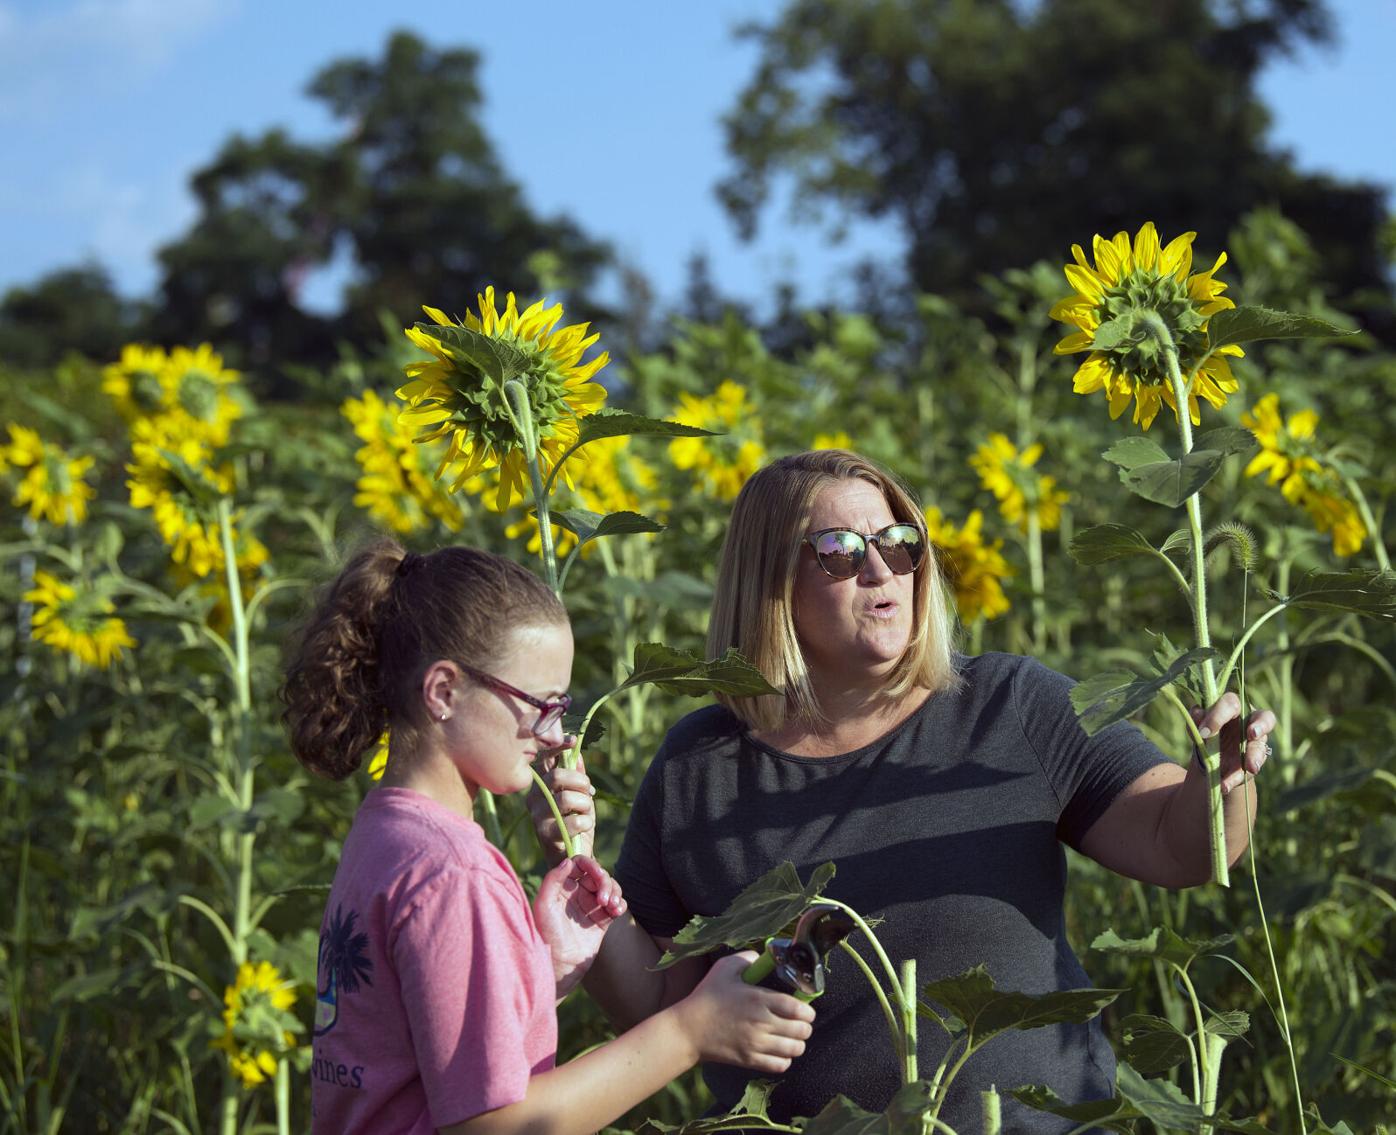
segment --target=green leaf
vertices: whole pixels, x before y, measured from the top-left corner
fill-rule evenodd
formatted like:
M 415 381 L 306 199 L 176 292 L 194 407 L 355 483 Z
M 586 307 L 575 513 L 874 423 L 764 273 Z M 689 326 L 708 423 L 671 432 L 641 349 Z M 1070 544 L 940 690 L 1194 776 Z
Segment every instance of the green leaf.
M 866 1111 L 842 1095 L 837 1096 L 814 1117 L 807 1121 L 803 1129 L 803 1135 L 924 1135 L 927 1129 L 922 1119 L 931 1109 L 932 1095 L 930 1085 L 922 1081 L 913 1081 L 898 1090 L 883 1113 L 877 1114 Z
M 776 1085 L 775 1081 L 759 1080 L 747 1081 L 743 1095 L 734 1107 L 723 1115 L 697 1119 L 681 1125 L 667 1124 L 655 1119 L 648 1119 L 649 1125 L 660 1131 L 674 1135 L 707 1135 L 720 1132 L 769 1129 L 773 1126 L 768 1114 L 769 1098 Z
M 710 917 L 697 915 L 674 936 L 672 948 L 660 959 L 657 968 L 664 968 L 682 959 L 703 955 L 721 947 L 746 948 L 778 934 L 792 924 L 820 895 L 835 873 L 834 863 L 825 863 L 814 871 L 807 885 L 801 885 L 794 865 L 787 861 L 772 869 L 741 892 L 722 914 Z
M 1206 485 L 1220 469 L 1228 455 L 1216 450 L 1195 449 L 1179 460 L 1142 464 L 1129 469 L 1120 469 L 1120 480 L 1135 494 L 1153 502 L 1176 508 Z
M 667 692 L 695 697 L 722 692 L 731 696 L 759 696 L 780 693 L 734 649 L 729 648 L 720 658 L 706 661 L 689 652 L 657 643 L 641 643 L 636 646 L 632 674 L 618 689 L 624 689 L 648 683 L 655 684 Z
M 1218 654 L 1214 647 L 1192 649 L 1176 659 L 1164 673 L 1150 677 L 1141 677 L 1127 671 L 1111 671 L 1084 680 L 1071 689 L 1070 696 L 1081 723 L 1088 735 L 1094 734 L 1151 703 L 1161 690 L 1179 680 L 1195 665 Z
M 1279 815 L 1285 814 L 1337 795 L 1362 799 L 1369 795 L 1377 796 L 1370 789 L 1383 784 L 1389 793 L 1396 788 L 1396 776 L 1384 769 L 1356 768 L 1327 773 L 1309 779 L 1283 792 L 1276 800 L 1273 806 Z M 1391 800 L 1391 805 L 1396 805 L 1396 800 Z
M 49 999 L 56 1004 L 66 1001 L 84 1002 L 109 997 L 127 987 L 144 967 L 130 966 L 126 967 L 110 967 L 71 977 L 64 981 L 49 995 Z
M 1160 551 L 1165 555 L 1172 556 L 1176 553 L 1188 550 L 1191 545 L 1191 535 L 1188 529 L 1180 529 L 1173 532 L 1160 547 Z
M 188 821 L 190 830 L 197 830 L 222 823 L 231 814 L 238 811 L 238 805 L 220 794 L 211 793 L 201 795 L 192 802 L 188 811 Z
M 1331 1053 L 1335 1058 L 1345 1065 L 1369 1077 L 1392 1092 L 1396 1092 L 1396 1081 L 1364 1065 L 1341 1056 L 1336 1053 Z
M 1131 1014 L 1121 1021 L 1122 1037 L 1122 1056 L 1143 1075 L 1156 1075 L 1166 1072 L 1189 1058 L 1189 1045 L 1185 1035 L 1166 1019 L 1148 1014 Z
M 1361 333 L 1356 330 L 1346 329 L 1321 319 L 1250 305 L 1246 305 L 1214 313 L 1209 320 L 1207 330 L 1210 350 L 1215 350 L 1223 346 L 1263 340 L 1348 337 Z
M 1207 1117 L 1200 1107 L 1184 1095 L 1178 1087 L 1165 1080 L 1147 1080 L 1128 1064 L 1122 1062 L 1117 1067 L 1117 1093 L 1137 1110 L 1139 1114 L 1161 1128 L 1196 1131 Z
M 471 365 L 496 382 L 501 384 L 526 372 L 531 362 L 531 356 L 506 340 L 496 338 L 464 327 L 418 322 L 414 328 L 437 340 L 456 361 Z
M 606 408 L 585 416 L 579 420 L 578 446 L 594 441 L 617 436 L 642 435 L 677 437 L 720 436 L 716 432 L 665 420 L 651 418 L 614 409 Z
M 1396 571 L 1356 570 L 1347 572 L 1315 572 L 1306 576 L 1288 596 L 1270 591 L 1266 592 L 1269 597 L 1294 608 L 1357 613 L 1369 617 L 1389 619 L 1396 618 Z
M 1206 1031 L 1213 1035 L 1233 1039 L 1243 1036 L 1250 1029 L 1250 1018 L 1247 1012 L 1239 1010 L 1233 1010 L 1210 1016 L 1205 1025 Z
M 1157 442 L 1141 435 L 1132 435 L 1114 443 L 1102 455 L 1106 460 L 1125 470 L 1130 470 L 1143 465 L 1153 464 L 1169 460 L 1168 454 Z
M 1127 1135 L 1134 1130 L 1132 1120 L 1139 1118 L 1140 1113 L 1120 1097 L 1076 1103 L 1067 1103 L 1050 1087 L 1043 1085 L 1027 1085 L 1009 1092 L 1015 1099 L 1031 1108 L 1069 1119 L 1080 1125 L 1087 1123 Z
M 1195 435 L 1193 442 L 1193 450 L 1212 450 L 1228 455 L 1248 453 L 1258 447 L 1258 442 L 1252 431 L 1241 427 L 1220 427 Z
M 1063 1022 L 1080 1023 L 1092 1018 L 1125 991 L 1120 989 L 1082 989 L 1058 991 L 1037 995 L 997 989 L 986 967 L 981 964 L 959 975 L 930 983 L 923 988 L 921 995 L 959 1017 L 970 1031 L 969 1048 L 974 1049 L 1002 1031 L 1030 1029 Z
M 1096 937 L 1090 945 L 1094 949 L 1140 957 L 1155 958 L 1184 969 L 1197 957 L 1211 952 L 1231 942 L 1235 936 L 1228 934 L 1208 939 L 1186 939 L 1167 927 L 1156 927 L 1141 939 L 1122 939 L 1110 928 Z
M 259 795 L 247 815 L 244 825 L 244 830 L 251 831 L 270 821 L 275 821 L 283 826 L 290 826 L 303 813 L 305 802 L 301 793 L 293 789 L 282 787 L 274 787 Z
M 1078 1104 L 1066 1104 L 1050 1087 L 1030 1086 L 1017 1089 L 1010 1094 L 1028 1106 L 1072 1120 L 1080 1125 L 1101 1126 L 1117 1132 L 1128 1133 L 1136 1131 L 1134 1120 L 1148 1119 L 1160 1130 L 1198 1132 L 1204 1123 L 1216 1130 L 1239 1132 L 1243 1135 L 1276 1135 L 1253 1118 L 1234 1119 L 1223 1114 L 1208 1116 L 1171 1083 L 1160 1080 L 1146 1080 L 1128 1064 L 1121 1062 L 1118 1068 L 1116 1095 L 1114 1099 L 1089 1101 Z
M 665 526 L 645 516 L 629 511 L 607 514 L 601 514 L 587 510 L 577 509 L 550 513 L 550 520 L 555 524 L 579 536 L 579 545 L 604 536 L 663 531 Z
M 104 935 L 111 927 L 122 922 L 137 910 L 152 917 L 167 913 L 178 904 L 179 891 L 167 891 L 154 883 L 145 883 L 136 887 L 117 902 L 101 907 L 81 907 L 74 914 L 68 937 L 75 940 L 91 934 Z
M 1108 523 L 1086 529 L 1076 534 L 1072 540 L 1069 549 L 1071 555 L 1079 564 L 1092 565 L 1130 556 L 1154 554 L 1156 550 L 1140 532 L 1125 525 Z

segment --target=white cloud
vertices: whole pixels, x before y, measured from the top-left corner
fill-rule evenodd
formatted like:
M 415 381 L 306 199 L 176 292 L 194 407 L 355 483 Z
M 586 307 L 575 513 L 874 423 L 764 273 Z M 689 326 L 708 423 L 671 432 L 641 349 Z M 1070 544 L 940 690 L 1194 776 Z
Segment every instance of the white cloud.
M 238 0 L 71 0 L 34 10 L 0 0 L 0 119 L 46 120 L 96 98 L 108 98 L 157 75 L 171 58 L 207 33 L 235 10 Z

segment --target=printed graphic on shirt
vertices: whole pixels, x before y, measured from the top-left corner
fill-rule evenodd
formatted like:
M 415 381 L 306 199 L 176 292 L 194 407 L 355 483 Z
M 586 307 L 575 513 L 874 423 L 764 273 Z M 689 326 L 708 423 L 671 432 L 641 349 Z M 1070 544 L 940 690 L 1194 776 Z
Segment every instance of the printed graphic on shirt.
M 342 906 L 337 906 L 322 931 L 319 942 L 317 997 L 314 1034 L 317 1038 L 329 1033 L 338 1021 L 340 995 L 357 993 L 361 983 L 371 986 L 372 960 L 368 957 L 369 935 L 363 931 L 356 932 L 357 911 L 343 912 Z

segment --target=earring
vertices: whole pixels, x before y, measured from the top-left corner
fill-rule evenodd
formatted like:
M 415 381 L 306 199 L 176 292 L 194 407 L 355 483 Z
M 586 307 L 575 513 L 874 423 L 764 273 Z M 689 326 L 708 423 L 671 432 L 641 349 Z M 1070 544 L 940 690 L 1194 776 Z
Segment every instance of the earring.
M 448 714 L 444 712 L 440 716 L 439 721 L 443 723 L 447 720 Z

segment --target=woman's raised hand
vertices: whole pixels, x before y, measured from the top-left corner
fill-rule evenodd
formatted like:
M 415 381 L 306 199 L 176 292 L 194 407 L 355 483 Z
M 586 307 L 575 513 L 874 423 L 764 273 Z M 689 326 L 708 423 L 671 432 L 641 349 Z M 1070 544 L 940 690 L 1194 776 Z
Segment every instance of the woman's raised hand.
M 540 775 L 556 802 L 573 841 L 573 854 L 592 855 L 595 823 L 594 788 L 586 775 L 584 762 L 579 754 L 576 769 L 569 770 L 560 765 L 560 758 L 576 741 L 569 736 L 567 745 L 541 754 L 537 767 Z M 566 850 L 551 809 L 536 785 L 528 792 L 527 805 L 547 861 L 555 866 L 565 858 Z

